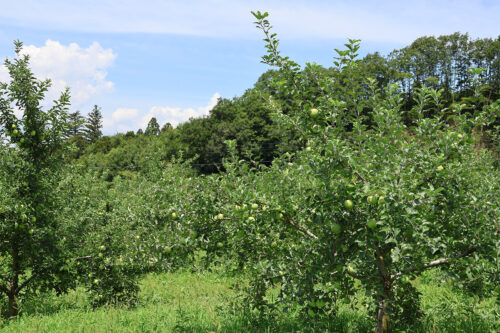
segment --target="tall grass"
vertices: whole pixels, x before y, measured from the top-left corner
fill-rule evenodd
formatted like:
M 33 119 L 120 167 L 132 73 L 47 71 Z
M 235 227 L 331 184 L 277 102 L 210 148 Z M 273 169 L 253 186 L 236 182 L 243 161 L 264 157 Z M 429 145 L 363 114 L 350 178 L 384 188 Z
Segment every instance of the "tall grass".
M 65 295 L 57 296 L 50 292 L 23 303 L 22 314 L 18 319 L 0 321 L 0 332 L 368 332 L 373 330 L 373 321 L 366 309 L 352 304 L 341 304 L 336 316 L 319 320 L 305 321 L 298 312 L 278 313 L 272 316 L 259 316 L 249 309 L 230 309 L 237 295 L 231 287 L 234 282 L 242 279 L 233 278 L 217 273 L 195 273 L 182 271 L 174 273 L 149 274 L 142 279 L 139 305 L 134 308 L 123 307 L 106 307 L 95 310 L 91 309 L 85 290 L 77 289 Z M 416 324 L 407 328 L 405 332 L 498 332 L 500 328 L 500 307 L 493 298 L 481 300 L 457 291 L 446 281 L 442 281 L 439 274 L 431 273 L 414 282 L 422 295 L 422 309 L 426 315 Z

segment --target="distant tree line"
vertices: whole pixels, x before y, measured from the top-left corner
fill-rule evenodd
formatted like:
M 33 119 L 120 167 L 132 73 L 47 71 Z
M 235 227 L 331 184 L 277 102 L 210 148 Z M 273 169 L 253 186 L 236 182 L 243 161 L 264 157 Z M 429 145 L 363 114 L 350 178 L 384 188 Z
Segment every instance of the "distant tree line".
M 280 89 L 280 81 L 285 85 L 287 81 L 281 72 L 270 70 L 261 75 L 253 87 L 240 96 L 232 99 L 221 98 L 207 117 L 194 118 L 174 128 L 168 123 L 161 126 L 155 117 L 151 119 L 145 131 L 130 132 L 109 137 L 102 137 L 102 114 L 96 105 L 86 120 L 77 112 L 70 114 L 73 126 L 68 134 L 78 147 L 75 162 L 110 168 L 114 174 L 129 173 L 140 169 L 145 157 L 152 149 L 166 161 L 179 156 L 190 160 L 194 168 L 203 173 L 212 173 L 222 169 L 222 159 L 227 156 L 225 140 L 236 140 L 238 152 L 242 158 L 269 164 L 279 153 L 295 151 L 306 144 L 297 140 L 295 131 L 281 129 L 272 121 L 273 113 L 268 102 L 271 97 L 283 113 L 314 106 L 318 82 L 331 82 L 336 94 L 332 99 L 344 101 L 346 110 L 357 114 L 369 128 L 371 122 L 369 98 L 370 83 L 381 88 L 393 83 L 404 94 L 400 109 L 406 122 L 410 127 L 415 119 L 414 110 L 425 86 L 440 91 L 437 97 L 440 110 L 435 112 L 447 112 L 453 103 L 464 104 L 463 112 L 467 112 L 472 117 L 491 101 L 500 98 L 500 38 L 471 39 L 468 34 L 455 33 L 451 35 L 418 38 L 409 46 L 393 51 L 386 56 L 375 53 L 367 54 L 364 58 L 357 60 L 352 68 L 343 68 L 340 59 L 347 54 L 337 50 L 337 58 L 332 67 L 327 68 L 314 64 L 309 64 L 298 74 L 303 82 L 301 95 L 307 97 L 299 103 L 282 93 L 287 89 Z M 354 100 L 349 92 L 358 87 L 366 88 L 366 96 Z M 491 130 L 500 124 L 494 123 L 488 125 Z M 434 117 L 435 113 L 424 116 Z

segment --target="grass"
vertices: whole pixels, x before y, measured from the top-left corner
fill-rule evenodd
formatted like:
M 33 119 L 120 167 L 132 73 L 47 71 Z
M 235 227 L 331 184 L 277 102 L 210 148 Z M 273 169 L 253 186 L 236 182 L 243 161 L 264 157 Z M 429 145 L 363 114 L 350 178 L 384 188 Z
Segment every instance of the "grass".
M 13 320 L 0 322 L 0 332 L 326 332 L 365 332 L 373 330 L 373 322 L 364 308 L 350 304 L 342 304 L 336 317 L 312 323 L 305 323 L 298 313 L 279 314 L 273 317 L 259 318 L 249 311 L 231 312 L 229 306 L 237 295 L 231 287 L 234 281 L 229 277 L 215 273 L 194 273 L 183 271 L 174 273 L 147 274 L 142 280 L 139 305 L 135 308 L 119 307 L 108 307 L 92 310 L 83 289 L 78 289 L 60 297 L 50 293 L 33 300 L 25 302 L 23 306 L 23 315 Z M 416 281 L 417 288 L 422 292 L 422 308 L 426 316 L 415 326 L 408 328 L 407 332 L 497 332 L 500 328 L 499 306 L 494 298 L 483 300 L 454 291 L 450 285 L 440 281 L 438 275 L 433 275 L 426 279 Z

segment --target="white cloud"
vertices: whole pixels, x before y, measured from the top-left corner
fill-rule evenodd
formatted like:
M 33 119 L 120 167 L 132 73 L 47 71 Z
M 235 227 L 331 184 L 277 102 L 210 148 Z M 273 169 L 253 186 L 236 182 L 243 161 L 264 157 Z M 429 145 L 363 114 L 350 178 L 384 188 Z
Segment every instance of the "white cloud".
M 139 109 L 123 108 L 118 108 L 113 112 L 112 117 L 114 121 L 120 122 L 120 121 L 133 119 L 137 117 L 139 113 Z
M 138 109 L 124 108 L 118 108 L 112 113 L 111 118 L 103 118 L 103 129 L 105 133 L 125 132 L 142 128 L 144 131 L 152 117 L 156 117 L 156 118 L 161 127 L 168 122 L 175 127 L 179 124 L 187 121 L 191 118 L 198 118 L 208 115 L 210 111 L 217 103 L 219 98 L 221 97 L 219 93 L 215 93 L 210 99 L 207 105 L 194 108 L 185 108 L 169 106 L 154 106 L 145 114 Z
M 220 37 L 259 38 L 260 35 L 253 26 L 250 11 L 254 9 L 271 12 L 271 21 L 282 38 L 358 38 L 371 41 L 406 43 L 423 35 L 452 33 L 457 31 L 468 32 L 477 37 L 491 37 L 499 34 L 498 15 L 500 11 L 500 2 L 480 0 L 435 0 L 407 1 L 385 0 L 374 1 L 368 0 L 351 1 L 331 0 L 265 0 L 246 1 L 242 0 L 188 0 L 184 1 L 164 0 L 124 0 L 119 2 L 111 0 L 85 1 L 47 0 L 49 1 L 19 0 L 2 8 L 0 15 L 5 21 L 22 26 L 37 27 L 41 26 L 67 31 L 101 32 L 114 33 L 160 33 Z
M 22 53 L 30 55 L 30 67 L 38 79 L 50 78 L 52 82 L 52 86 L 46 94 L 46 102 L 49 103 L 53 100 L 59 97 L 60 93 L 68 86 L 70 87 L 71 97 L 70 101 L 73 107 L 77 107 L 99 93 L 112 91 L 113 87 L 113 82 L 106 80 L 107 74 L 107 70 L 113 63 L 116 57 L 111 49 L 104 49 L 96 42 L 86 48 L 82 48 L 77 43 L 72 43 L 66 46 L 61 44 L 57 41 L 47 40 L 44 46 L 39 47 L 32 45 L 23 46 Z M 0 82 L 6 72 L 0 68 Z
M 167 106 L 153 106 L 147 114 L 142 117 L 141 128 L 145 129 L 148 123 L 152 117 L 156 117 L 158 123 L 162 125 L 168 122 L 170 122 L 172 126 L 176 127 L 177 125 L 190 119 L 191 118 L 197 118 L 202 117 L 208 115 L 210 110 L 216 105 L 219 98 L 221 97 L 219 93 L 215 93 L 211 98 L 209 102 L 206 106 L 197 107 L 196 109 L 192 108 L 183 108 Z
M 0 82 L 7 83 L 10 81 L 10 76 L 7 67 L 6 67 L 3 65 L 1 65 L 0 68 Z

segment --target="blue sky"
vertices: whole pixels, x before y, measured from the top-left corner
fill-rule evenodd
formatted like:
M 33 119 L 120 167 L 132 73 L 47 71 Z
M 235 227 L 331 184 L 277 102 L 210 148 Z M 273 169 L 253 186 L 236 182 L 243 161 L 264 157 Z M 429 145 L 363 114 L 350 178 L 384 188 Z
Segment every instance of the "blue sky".
M 0 58 L 13 57 L 13 40 L 19 39 L 25 43 L 25 52 L 31 55 L 33 71 L 40 77 L 50 77 L 54 83 L 47 99 L 53 99 L 66 85 L 72 89 L 72 110 L 79 110 L 86 115 L 95 103 L 103 109 L 105 135 L 144 128 L 151 116 L 156 116 L 161 125 L 168 121 L 175 125 L 188 119 L 205 115 L 216 102 L 218 97 L 230 98 L 241 95 L 246 89 L 251 88 L 257 79 L 267 68 L 259 59 L 265 52 L 261 34 L 254 26 L 250 10 L 268 11 L 273 25 L 281 41 L 282 53 L 301 63 L 308 61 L 330 66 L 334 48 L 341 48 L 347 38 L 358 38 L 362 40 L 361 54 L 378 51 L 384 54 L 406 45 L 420 36 L 467 32 L 474 38 L 491 37 L 496 38 L 500 33 L 500 1 L 468 0 L 400 1 L 325 1 L 321 0 L 253 1 L 226 0 L 190 1 L 127 0 L 117 1 L 20 0 L 14 1 L 0 0 Z M 0 81 L 9 80 L 5 68 L 0 67 Z

